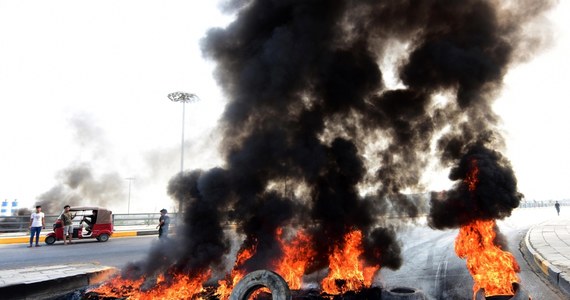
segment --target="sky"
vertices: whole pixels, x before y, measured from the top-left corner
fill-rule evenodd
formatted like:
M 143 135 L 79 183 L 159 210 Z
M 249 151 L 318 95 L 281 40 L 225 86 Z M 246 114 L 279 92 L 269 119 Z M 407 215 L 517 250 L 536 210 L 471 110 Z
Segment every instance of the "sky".
M 21 206 L 30 208 L 38 201 L 38 197 L 61 183 L 63 171 L 79 166 L 88 166 L 96 180 L 112 173 L 119 182 L 120 196 L 109 200 L 116 213 L 156 211 L 163 207 L 173 210 L 174 206 L 166 191 L 167 182 L 180 168 L 182 104 L 169 101 L 166 94 L 176 91 L 194 92 L 201 100 L 186 106 L 185 125 L 185 169 L 207 168 L 222 164 L 216 148 L 217 136 L 214 129 L 227 101 L 211 74 L 215 63 L 204 59 L 200 51 L 200 40 L 211 27 L 227 25 L 234 17 L 222 13 L 216 1 L 156 1 L 140 0 L 104 1 L 52 1 L 0 0 L 0 200 L 18 200 Z M 570 2 L 562 2 L 543 18 L 550 26 L 550 44 L 527 62 L 513 67 L 505 77 L 503 90 L 493 108 L 501 116 L 506 145 L 505 155 L 510 159 L 518 179 L 519 190 L 530 200 L 570 199 L 570 132 L 568 79 L 570 75 Z M 438 190 L 450 187 L 446 169 L 426 177 L 428 188 Z M 133 178 L 129 197 L 129 182 L 126 178 Z

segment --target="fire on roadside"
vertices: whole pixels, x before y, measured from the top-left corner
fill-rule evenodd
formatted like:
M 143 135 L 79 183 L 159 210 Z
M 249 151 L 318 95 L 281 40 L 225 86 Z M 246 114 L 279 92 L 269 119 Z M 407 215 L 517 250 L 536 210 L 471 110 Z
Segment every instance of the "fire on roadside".
M 238 252 L 234 266 L 231 272 L 226 277 L 226 278 L 218 281 L 218 287 L 215 294 L 220 300 L 224 300 L 229 299 L 229 297 L 233 288 L 246 274 L 245 270 L 241 269 L 242 265 L 255 254 L 256 245 L 254 243 L 252 246 L 242 249 Z
M 515 295 L 512 284 L 519 281 L 518 276 L 515 274 L 520 271 L 519 267 L 514 257 L 511 253 L 504 251 L 493 243 L 496 237 L 494 220 L 487 221 L 477 220 L 470 224 L 461 227 L 459 234 L 455 242 L 455 250 L 458 256 L 466 259 L 467 267 L 473 278 L 474 282 L 473 290 L 475 294 L 481 288 L 483 288 L 486 296 L 503 295 Z
M 133 280 L 125 279 L 121 277 L 117 277 L 107 282 L 93 291 L 101 297 L 118 298 L 127 298 L 131 300 L 169 299 L 190 299 L 203 292 L 203 282 L 207 280 L 211 275 L 209 271 L 204 273 L 193 276 L 182 274 L 175 274 L 171 280 L 165 280 L 163 276 L 158 276 L 155 285 L 144 292 L 141 288 L 144 282 L 144 278 Z
M 514 257 L 511 253 L 502 250 L 499 246 L 495 244 L 496 234 L 495 230 L 496 224 L 494 220 L 475 220 L 469 224 L 462 226 L 456 239 L 455 244 L 455 251 L 458 256 L 466 259 L 467 267 L 473 278 L 474 282 L 473 290 L 475 294 L 480 288 L 484 289 L 486 296 L 505 295 L 514 295 L 513 283 L 518 283 L 519 279 L 517 275 L 520 269 Z M 474 158 L 471 162 L 471 168 L 464 181 L 470 192 L 475 192 L 479 180 L 478 176 L 479 172 L 477 162 Z
M 315 254 L 310 237 L 304 232 L 300 230 L 292 240 L 288 242 L 284 241 L 283 232 L 281 228 L 277 230 L 277 237 L 282 249 L 283 253 L 282 257 L 279 260 L 276 265 L 276 272 L 282 276 L 291 289 L 300 289 L 303 283 L 302 278 L 307 268 Z
M 334 295 L 343 293 L 350 290 L 355 291 L 360 290 L 371 285 L 374 274 L 379 268 L 378 266 L 366 267 L 360 257 L 362 253 L 362 232 L 358 230 L 354 230 L 345 235 L 344 247 L 335 246 L 334 252 L 329 257 L 329 271 L 328 276 L 324 278 L 321 285 L 324 292 Z
M 322 291 L 327 294 L 335 295 L 350 291 L 356 291 L 369 287 L 379 266 L 367 267 L 360 257 L 363 252 L 362 245 L 363 233 L 357 229 L 346 234 L 342 245 L 336 245 L 329 257 L 329 269 L 328 274 L 321 282 Z M 134 280 L 117 277 L 109 281 L 93 291 L 103 297 L 109 297 L 135 299 L 180 299 L 203 298 L 199 295 L 205 291 L 204 285 L 210 278 L 212 272 L 208 271 L 198 276 L 193 276 L 178 274 L 173 275 L 171 279 L 167 280 L 162 276 L 158 276 L 155 285 L 146 291 L 142 289 L 145 278 Z M 298 231 L 292 239 L 286 241 L 283 236 L 283 230 L 279 229 L 276 233 L 279 242 L 282 248 L 282 256 L 275 262 L 275 271 L 283 277 L 292 289 L 301 289 L 303 277 L 315 254 L 310 236 L 302 231 Z M 228 300 L 234 286 L 247 274 L 242 265 L 249 259 L 254 256 L 256 249 L 256 244 L 242 249 L 238 252 L 234 266 L 229 274 L 224 278 L 218 281 L 218 285 L 213 295 L 220 300 Z M 268 290 L 260 290 L 260 292 L 268 292 Z

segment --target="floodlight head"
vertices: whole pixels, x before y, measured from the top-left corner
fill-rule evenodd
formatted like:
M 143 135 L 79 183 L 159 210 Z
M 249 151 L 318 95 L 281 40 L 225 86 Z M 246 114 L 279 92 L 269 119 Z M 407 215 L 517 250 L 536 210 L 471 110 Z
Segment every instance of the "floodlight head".
M 168 94 L 168 97 L 171 101 L 176 102 L 183 102 L 185 103 L 196 102 L 200 100 L 200 98 L 196 95 L 192 93 L 179 92 L 176 92 Z

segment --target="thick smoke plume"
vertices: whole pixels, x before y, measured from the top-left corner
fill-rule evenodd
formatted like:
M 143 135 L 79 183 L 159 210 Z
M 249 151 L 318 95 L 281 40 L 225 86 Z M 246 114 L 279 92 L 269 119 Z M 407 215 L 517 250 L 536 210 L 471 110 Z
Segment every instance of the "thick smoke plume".
M 220 147 L 226 163 L 220 168 L 179 174 L 170 181 L 169 194 L 184 203 L 187 208 L 179 246 L 166 255 L 158 250 L 142 271 L 155 272 L 160 267 L 151 263 L 158 261 L 193 273 L 208 267 L 219 269 L 230 249 L 229 238 L 222 227 L 232 222 L 244 237 L 244 247 L 255 242 L 257 251 L 244 267 L 249 270 L 271 266 L 271 261 L 280 251 L 275 235 L 277 228 L 304 229 L 311 234 L 317 255 L 309 271 L 326 267 L 328 256 L 335 245 L 342 244 L 344 234 L 356 229 L 364 232 L 364 257 L 370 265 L 397 268 L 401 266 L 400 247 L 393 230 L 383 217 L 390 213 L 414 218 L 420 213 L 417 203 L 404 193 L 421 189 L 421 177 L 435 152 L 444 167 L 458 164 L 451 173 L 451 180 L 461 179 L 471 156 L 481 160 L 484 176 L 491 175 L 498 169 L 506 186 L 497 187 L 489 177 L 476 195 L 475 216 L 504 216 L 518 204 L 514 175 L 498 152 L 492 150 L 503 142 L 496 128 L 498 120 L 491 107 L 509 67 L 521 57 L 528 57 L 527 40 L 541 41 L 524 35 L 523 25 L 530 26 L 549 5 L 536 1 L 447 1 L 253 0 L 228 2 L 238 17 L 226 29 L 211 29 L 203 41 L 203 54 L 217 63 L 216 76 L 229 99 L 220 127 L 224 137 Z M 439 205 L 430 219 L 435 227 L 448 227 L 472 217 L 460 213 L 448 223 L 440 221 Z M 387 86 L 386 76 L 397 78 L 398 88 Z M 463 195 L 451 194 L 449 205 L 465 205 L 452 200 Z M 383 61 L 396 61 L 398 66 L 385 66 Z M 503 193 L 487 199 L 497 188 Z
M 74 115 L 68 120 L 68 124 L 73 134 L 72 139 L 74 146 L 78 148 L 79 157 L 71 157 L 72 161 L 69 165 L 57 171 L 55 175 L 55 184 L 37 197 L 36 204 L 43 205 L 43 210 L 49 214 L 59 214 L 62 210 L 64 205 L 81 206 L 90 205 L 106 207 L 116 212 L 127 212 L 129 184 L 126 178 L 134 178 L 131 212 L 149 211 L 148 205 L 152 205 L 155 209 L 170 205 L 159 201 L 154 204 L 149 203 L 136 196 L 144 194 L 146 198 L 151 197 L 147 191 L 152 190 L 154 186 L 164 186 L 168 181 L 168 177 L 179 168 L 180 147 L 164 148 L 158 148 L 142 151 L 141 160 L 136 163 L 136 168 L 132 168 L 132 161 L 136 161 L 137 157 L 133 155 L 117 160 L 120 154 L 115 144 L 110 141 L 108 133 L 100 126 L 93 115 L 86 113 L 79 113 Z M 209 159 L 203 153 L 207 152 L 200 149 L 209 148 L 209 144 L 213 142 L 211 136 L 205 136 L 202 142 L 192 144 L 192 152 L 200 152 L 196 159 Z M 152 198 L 156 201 L 162 198 Z
M 518 207 L 521 196 L 517 189 L 517 182 L 509 162 L 499 153 L 479 145 L 475 145 L 469 149 L 456 166 L 450 172 L 450 179 L 457 182 L 454 188 L 443 195 L 432 195 L 429 223 L 432 227 L 440 229 L 447 228 L 454 228 L 468 224 L 475 220 L 481 220 L 502 219 L 509 216 L 514 208 Z M 477 178 L 474 190 L 469 190 L 469 183 L 466 179 L 475 167 L 477 171 Z
M 68 120 L 70 127 L 73 131 L 73 140 L 81 147 L 82 153 L 90 162 L 75 161 L 65 168 L 58 171 L 55 177 L 57 183 L 48 190 L 37 197 L 36 205 L 42 205 L 43 211 L 49 214 L 59 214 L 63 209 L 63 205 L 79 206 L 92 205 L 106 207 L 113 209 L 117 201 L 126 198 L 124 179 L 119 173 L 114 171 L 102 172 L 94 166 L 97 161 L 109 158 L 108 150 L 110 147 L 105 139 L 105 134 L 89 114 L 77 114 Z
M 89 164 L 80 164 L 71 166 L 58 172 L 57 177 L 58 183 L 49 190 L 38 197 L 37 205 L 42 205 L 42 210 L 49 214 L 55 214 L 60 213 L 65 205 L 77 206 L 94 205 L 106 207 L 118 199 L 125 199 L 125 194 L 124 179 L 117 173 L 108 173 L 100 175 L 95 175 L 92 168 Z

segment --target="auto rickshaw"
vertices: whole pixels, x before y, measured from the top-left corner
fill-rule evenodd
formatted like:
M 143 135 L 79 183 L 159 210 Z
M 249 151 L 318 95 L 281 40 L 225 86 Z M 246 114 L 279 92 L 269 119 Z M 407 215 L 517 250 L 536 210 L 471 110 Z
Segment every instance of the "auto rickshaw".
M 99 207 L 86 207 L 71 207 L 70 210 L 73 216 L 73 230 L 72 239 L 83 239 L 94 238 L 101 242 L 106 242 L 113 234 L 112 211 Z M 45 240 L 46 244 L 51 245 L 64 239 L 63 232 L 63 223 L 60 215 L 53 225 L 53 232 L 47 233 Z

